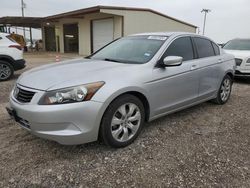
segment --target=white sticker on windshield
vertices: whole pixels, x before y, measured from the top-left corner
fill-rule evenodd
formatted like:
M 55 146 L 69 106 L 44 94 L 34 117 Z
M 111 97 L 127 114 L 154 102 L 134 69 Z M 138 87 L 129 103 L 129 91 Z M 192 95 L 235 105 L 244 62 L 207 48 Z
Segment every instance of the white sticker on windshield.
M 167 39 L 167 37 L 161 36 L 150 36 L 146 39 L 157 40 L 162 40 L 162 41 Z

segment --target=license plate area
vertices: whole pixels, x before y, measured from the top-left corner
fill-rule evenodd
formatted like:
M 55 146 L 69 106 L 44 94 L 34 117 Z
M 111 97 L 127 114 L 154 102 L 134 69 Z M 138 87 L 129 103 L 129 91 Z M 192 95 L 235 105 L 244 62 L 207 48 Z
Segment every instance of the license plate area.
M 6 108 L 6 109 L 11 118 L 13 119 L 23 127 L 30 130 L 30 125 L 28 121 L 18 116 L 15 110 L 11 108 L 7 107 Z

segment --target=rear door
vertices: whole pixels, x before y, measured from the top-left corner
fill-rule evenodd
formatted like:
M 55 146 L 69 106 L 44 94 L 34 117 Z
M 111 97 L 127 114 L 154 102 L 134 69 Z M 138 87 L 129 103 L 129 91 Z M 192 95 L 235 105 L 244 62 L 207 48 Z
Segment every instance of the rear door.
M 199 87 L 199 96 L 202 100 L 203 97 L 204 99 L 212 96 L 217 92 L 218 88 L 218 83 L 220 80 L 220 64 L 223 61 L 220 56 L 218 46 L 211 41 L 205 38 L 197 37 L 193 37 L 194 44 L 195 44 L 198 57 L 197 62 L 199 73 L 199 78 L 200 82 Z
M 191 104 L 196 101 L 196 99 L 198 96 L 199 78 L 197 70 L 194 68 L 196 64 L 192 42 L 191 37 L 187 36 L 188 37 L 180 37 L 174 40 L 166 50 L 160 60 L 161 61 L 168 56 L 179 56 L 183 57 L 183 61 L 182 65 L 178 66 L 169 67 L 161 68 L 155 68 L 153 71 L 153 76 L 154 80 L 150 84 L 151 91 L 149 92 L 153 100 L 152 107 L 154 111 L 153 115 L 157 116 L 158 115 L 176 110 Z

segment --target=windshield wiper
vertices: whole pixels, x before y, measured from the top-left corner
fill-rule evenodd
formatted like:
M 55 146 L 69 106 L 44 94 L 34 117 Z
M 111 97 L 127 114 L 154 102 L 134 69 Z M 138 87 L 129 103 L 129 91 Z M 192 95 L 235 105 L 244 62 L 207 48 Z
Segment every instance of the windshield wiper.
M 120 62 L 122 61 L 114 60 L 116 59 L 105 58 L 104 61 L 119 62 Z

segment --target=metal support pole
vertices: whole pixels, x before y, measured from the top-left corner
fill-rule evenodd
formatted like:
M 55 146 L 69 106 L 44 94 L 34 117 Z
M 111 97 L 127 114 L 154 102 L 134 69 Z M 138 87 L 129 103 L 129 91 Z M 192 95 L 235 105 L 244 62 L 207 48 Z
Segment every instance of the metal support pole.
M 204 13 L 203 12 L 205 13 L 204 17 L 203 30 L 203 35 L 205 35 L 206 21 L 207 17 L 207 13 L 211 12 L 211 10 L 209 9 L 204 9 L 200 12 Z
M 207 13 L 206 11 L 204 17 L 203 30 L 203 36 L 205 34 L 206 20 Z
M 31 47 L 33 44 L 32 31 L 32 30 L 31 26 L 29 32 L 30 30 L 30 37 Z
M 22 13 L 22 17 L 24 17 L 24 12 L 25 4 L 23 0 L 21 0 L 21 7 Z M 25 27 L 23 27 L 23 32 L 24 38 L 26 38 Z

